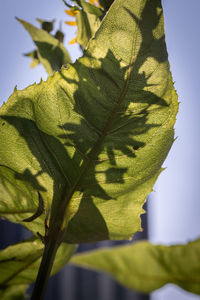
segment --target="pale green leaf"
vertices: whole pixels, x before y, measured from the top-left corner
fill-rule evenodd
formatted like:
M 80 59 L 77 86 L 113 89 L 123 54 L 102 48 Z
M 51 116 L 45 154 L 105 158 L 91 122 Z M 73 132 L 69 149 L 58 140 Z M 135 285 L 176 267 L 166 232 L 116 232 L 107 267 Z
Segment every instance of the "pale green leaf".
M 139 242 L 129 245 L 111 248 L 109 249 L 101 249 L 77 255 L 72 258 L 70 262 L 78 266 L 95 270 L 107 272 L 122 284 L 129 288 L 137 290 L 141 292 L 149 293 L 169 283 L 173 283 L 186 290 L 200 295 L 200 239 L 185 245 L 177 245 L 169 246 L 153 245 L 146 241 Z
M 95 16 L 100 17 L 102 14 L 102 10 L 94 5 L 89 3 L 84 0 L 80 0 L 80 2 L 79 2 L 84 11 L 87 13 L 97 15 Z
M 24 181 L 21 193 L 27 209 L 35 210 L 38 202 L 38 191 L 43 200 L 45 213 L 51 212 L 50 225 L 60 227 L 64 216 L 68 224 L 65 239 L 72 243 L 87 242 L 106 239 L 127 239 L 140 229 L 140 216 L 143 212 L 142 207 L 148 194 L 151 192 L 156 179 L 161 171 L 161 166 L 174 140 L 174 124 L 178 106 L 176 93 L 174 89 L 169 66 L 164 36 L 164 24 L 161 4 L 160 0 L 126 0 L 115 0 L 85 52 L 83 57 L 54 75 L 38 85 L 33 85 L 22 91 L 15 91 L 7 103 L 3 105 L 0 111 L 0 164 L 11 171 L 3 173 L 5 178 L 1 188 L 8 197 L 4 199 L 4 203 L 9 202 L 6 213 L 9 220 L 9 206 L 13 209 L 18 201 L 18 209 L 24 208 L 15 189 L 14 179 L 8 184 L 10 176 Z M 26 189 L 28 195 L 34 195 L 31 204 L 25 202 Z M 12 220 L 18 222 L 21 215 L 16 212 L 12 216 Z M 43 223 L 43 215 L 33 222 Z M 30 223 L 26 223 L 31 230 L 36 231 Z M 21 186 L 18 179 L 16 186 Z
M 12 285 L 25 285 L 31 283 L 35 281 L 38 270 L 43 252 L 44 246 L 39 239 L 31 239 L 11 246 L 5 249 L 0 251 L 0 266 L 1 270 L 0 275 L 0 284 L 1 288 L 6 287 Z M 74 252 L 76 247 L 75 245 L 71 245 L 63 243 L 59 248 L 57 252 L 53 268 L 51 274 L 52 275 L 59 271 L 68 261 Z
M 13 286 L 9 286 L 2 288 L 0 286 L 0 299 L 3 300 L 23 300 L 28 299 L 25 294 L 26 291 L 28 287 L 28 285 L 11 285 Z
M 24 172 L 24 174 L 18 173 L 6 167 L 0 166 L 0 215 L 8 219 L 13 222 L 16 222 L 28 227 L 35 235 L 39 232 L 44 236 L 44 228 L 45 216 L 43 213 L 40 218 L 36 218 L 33 222 L 27 223 L 23 221 L 32 215 L 38 210 L 39 204 L 39 198 L 38 193 L 46 190 L 37 183 L 34 176 L 29 172 L 28 167 Z
M 29 33 L 35 44 L 37 48 L 38 56 L 39 60 L 42 64 L 47 72 L 50 75 L 54 73 L 54 71 L 60 70 L 61 66 L 68 63 L 71 62 L 70 56 L 69 55 L 63 44 L 60 42 L 46 31 L 42 29 L 40 29 L 32 25 L 31 24 L 20 19 L 17 19 L 25 28 Z
M 93 36 L 99 27 L 100 25 L 100 21 L 99 17 L 94 14 L 91 14 L 85 11 L 81 10 L 80 10 L 76 17 L 77 25 L 77 31 L 76 42 L 78 43 L 85 48 L 87 48 L 90 38 Z

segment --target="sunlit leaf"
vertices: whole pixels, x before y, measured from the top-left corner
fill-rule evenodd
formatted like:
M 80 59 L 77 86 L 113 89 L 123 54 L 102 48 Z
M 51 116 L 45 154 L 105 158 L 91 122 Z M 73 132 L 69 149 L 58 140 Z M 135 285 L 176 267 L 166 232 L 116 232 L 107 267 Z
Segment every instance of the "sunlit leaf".
M 80 0 L 80 2 L 81 6 L 86 13 L 92 14 L 98 16 L 96 17 L 100 17 L 102 14 L 102 10 L 96 6 L 92 4 L 87 2 L 84 0 Z
M 34 222 L 44 225 L 44 215 L 50 214 L 50 227 L 53 232 L 66 228 L 65 240 L 72 243 L 87 242 L 108 239 L 127 239 L 140 229 L 140 216 L 143 212 L 142 207 L 148 194 L 151 192 L 156 179 L 160 173 L 163 162 L 174 140 L 174 124 L 178 106 L 176 93 L 174 89 L 169 66 L 164 36 L 164 24 L 161 4 L 160 0 L 115 0 L 90 43 L 82 58 L 64 68 L 46 81 L 37 85 L 33 85 L 22 91 L 15 91 L 8 101 L 0 110 L 0 165 L 2 165 L 1 185 L 6 197 L 1 201 L 10 205 L 5 206 L 7 218 L 18 221 L 25 206 L 30 212 L 29 217 L 37 210 L 39 194 L 44 204 L 44 213 L 26 226 L 33 231 L 40 231 Z M 13 209 L 16 204 L 21 213 L 9 211 L 9 206 Z M 26 192 L 32 200 L 25 199 Z M 22 194 L 23 203 L 19 200 Z
M 0 275 L 0 285 L 1 289 L 5 289 L 7 286 L 14 285 L 25 285 L 34 282 L 36 278 L 37 272 L 39 267 L 44 246 L 39 239 L 32 239 L 10 246 L 5 249 L 0 251 L 0 266 L 1 270 Z M 76 246 L 63 243 L 58 250 L 52 272 L 51 274 L 55 274 L 57 272 L 67 263 L 71 256 L 74 252 Z
M 136 243 L 129 245 L 107 249 L 101 249 L 77 255 L 72 258 L 71 262 L 78 266 L 91 269 L 98 271 L 103 271 L 108 273 L 125 286 L 142 292 L 149 293 L 169 283 L 173 283 L 190 292 L 200 294 L 200 239 L 185 245 L 164 246 L 158 245 L 153 245 L 146 241 Z
M 37 51 L 39 59 L 39 60 L 42 64 L 47 72 L 50 75 L 54 73 L 54 71 L 60 70 L 61 66 L 70 62 L 71 62 L 70 56 L 69 55 L 63 44 L 57 39 L 51 35 L 46 31 L 42 29 L 40 29 L 32 25 L 31 24 L 20 19 L 17 20 L 25 27 L 25 29 L 28 31 L 34 42 L 37 47 Z
M 77 14 L 76 20 L 77 24 L 77 31 L 76 42 L 78 43 L 85 48 L 87 48 L 90 38 L 93 36 L 99 27 L 100 26 L 100 22 L 99 17 L 94 14 L 90 14 L 82 10 Z

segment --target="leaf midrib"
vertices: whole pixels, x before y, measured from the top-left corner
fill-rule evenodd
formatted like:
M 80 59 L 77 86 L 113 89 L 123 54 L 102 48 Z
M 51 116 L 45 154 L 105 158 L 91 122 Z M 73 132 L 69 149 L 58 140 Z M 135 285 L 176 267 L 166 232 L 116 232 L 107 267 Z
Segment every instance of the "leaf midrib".
M 70 190 L 65 200 L 66 205 L 65 212 L 64 216 L 65 216 L 68 205 L 69 204 L 78 185 L 81 183 L 82 179 L 87 172 L 93 162 L 95 157 L 99 150 L 100 146 L 103 142 L 105 138 L 108 133 L 113 121 L 116 114 L 127 93 L 130 81 L 132 69 L 133 69 L 134 57 L 133 53 L 134 49 L 134 46 L 131 51 L 131 61 L 127 69 L 127 78 L 125 82 L 124 87 L 117 101 L 115 106 L 107 120 L 103 130 L 96 143 L 88 155 L 88 160 L 84 163 L 86 164 L 83 163 L 82 171 L 74 184 Z M 136 26 L 136 31 L 138 30 L 138 26 Z
M 82 170 L 76 181 L 70 190 L 65 199 L 65 206 L 63 212 L 63 218 L 62 222 L 64 222 L 65 217 L 67 214 L 67 210 L 74 193 L 84 177 L 93 162 L 95 157 L 99 150 L 100 146 L 103 142 L 110 128 L 116 114 L 122 102 L 123 101 L 128 90 L 129 85 L 134 62 L 134 54 L 136 41 L 137 37 L 138 27 L 139 18 L 138 20 L 135 29 L 133 42 L 131 52 L 131 59 L 127 69 L 127 75 L 125 83 L 122 91 L 118 99 L 114 108 L 111 113 L 106 122 L 103 130 L 96 143 L 88 155 L 88 160 L 83 162 Z M 140 12 L 142 8 L 142 3 L 140 6 Z M 68 219 L 67 221 L 66 225 L 67 223 L 68 225 Z

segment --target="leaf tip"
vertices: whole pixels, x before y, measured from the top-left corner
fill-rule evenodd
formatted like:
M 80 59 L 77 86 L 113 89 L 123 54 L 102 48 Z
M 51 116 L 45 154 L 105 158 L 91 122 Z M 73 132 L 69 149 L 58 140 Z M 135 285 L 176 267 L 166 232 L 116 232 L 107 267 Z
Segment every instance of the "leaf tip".
M 18 22 L 23 23 L 23 20 L 16 16 L 15 17 L 15 18 Z

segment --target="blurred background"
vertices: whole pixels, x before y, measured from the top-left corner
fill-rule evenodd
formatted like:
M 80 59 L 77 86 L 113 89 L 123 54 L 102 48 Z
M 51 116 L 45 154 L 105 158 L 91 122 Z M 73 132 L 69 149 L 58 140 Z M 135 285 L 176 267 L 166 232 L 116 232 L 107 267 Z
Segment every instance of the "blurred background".
M 185 243 L 200 237 L 200 204 L 199 200 L 200 190 L 199 178 L 200 162 L 199 152 L 200 142 L 200 120 L 199 116 L 200 112 L 199 93 L 200 83 L 199 76 L 200 64 L 199 60 L 200 48 L 200 20 L 199 16 L 200 6 L 200 0 L 187 1 L 183 0 L 176 0 L 170 1 L 162 0 L 165 20 L 166 39 L 170 62 L 176 89 L 181 103 L 176 125 L 176 140 L 164 164 L 167 168 L 160 176 L 154 188 L 155 192 L 150 195 L 148 202 L 148 223 L 145 216 L 143 222 L 148 224 L 142 236 L 137 234 L 136 238 L 147 238 L 147 229 L 149 238 L 154 243 L 169 245 L 177 243 Z M 7 100 L 16 85 L 22 89 L 34 82 L 39 82 L 41 77 L 47 79 L 46 73 L 41 65 L 31 70 L 29 68 L 30 60 L 22 55 L 35 48 L 30 38 L 20 24 L 16 21 L 15 16 L 19 17 L 37 26 L 36 18 L 51 20 L 56 19 L 55 29 L 59 27 L 59 22 L 62 21 L 62 29 L 65 34 L 65 45 L 71 55 L 73 61 L 81 54 L 77 45 L 69 45 L 68 43 L 75 35 L 75 29 L 64 24 L 67 17 L 64 11 L 65 7 L 61 0 L 8 0 L 0 2 L 0 63 L 1 67 L 0 76 L 0 104 Z M 61 275 L 54 276 L 49 283 L 49 288 L 46 300 L 56 299 L 64 300 L 67 294 L 70 300 L 96 299 L 101 300 L 146 300 L 150 298 L 123 288 L 107 276 L 88 271 L 84 273 L 77 268 L 67 266 L 61 271 Z M 200 297 L 186 292 L 173 285 L 168 285 L 149 295 L 151 300 L 191 300 L 200 299 Z M 0 247 L 3 248 L 7 245 L 25 238 L 29 234 L 18 226 L 1 221 L 0 234 Z M 99 245 L 84 245 L 80 247 L 80 251 Z M 106 246 L 113 244 L 106 241 L 100 244 Z

